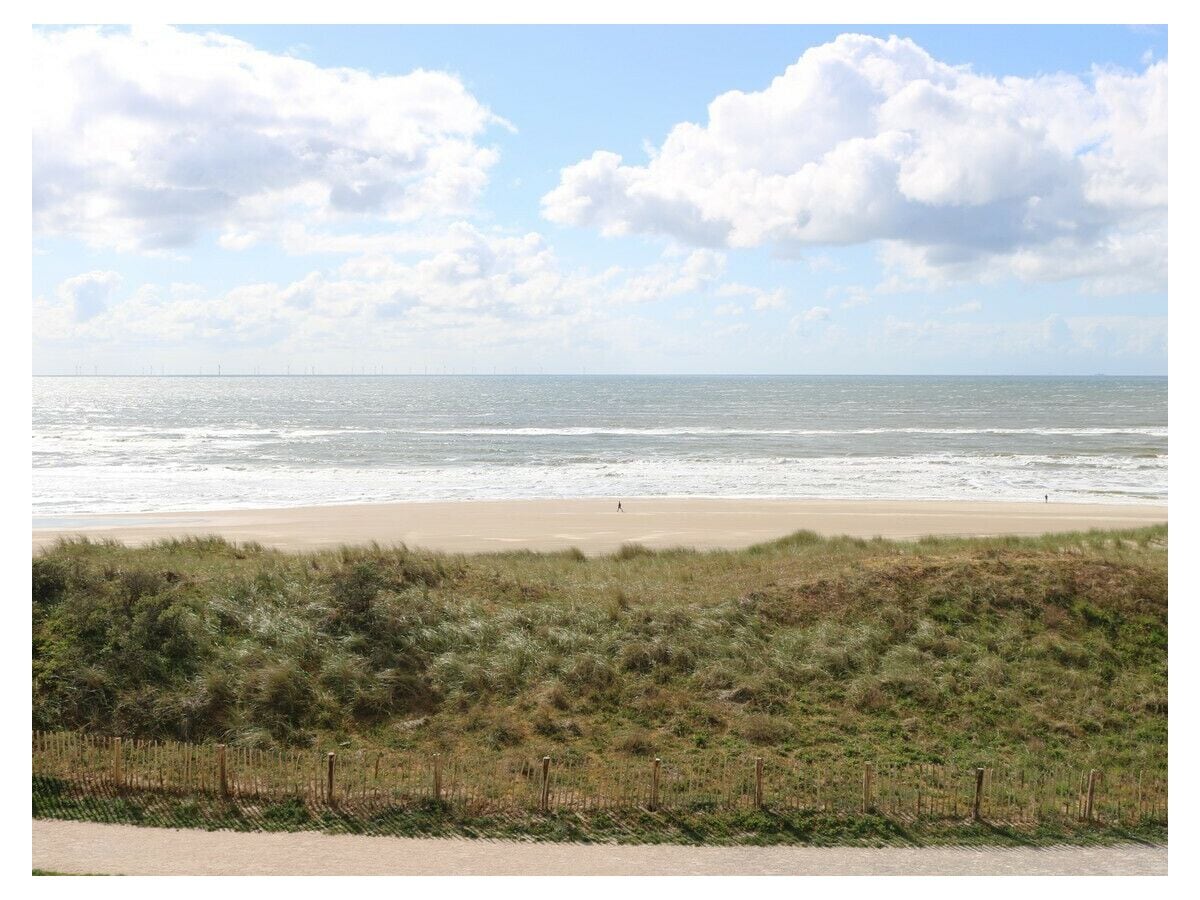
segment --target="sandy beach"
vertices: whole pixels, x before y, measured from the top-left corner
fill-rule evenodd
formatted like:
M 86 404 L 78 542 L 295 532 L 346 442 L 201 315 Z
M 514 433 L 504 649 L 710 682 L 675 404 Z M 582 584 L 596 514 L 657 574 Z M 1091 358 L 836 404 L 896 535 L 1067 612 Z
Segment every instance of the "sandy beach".
M 637 542 L 652 547 L 736 548 L 774 539 L 804 528 L 823 534 L 910 539 L 926 535 L 1023 535 L 1102 528 L 1133 528 L 1167 521 L 1166 506 L 985 502 L 624 498 L 622 513 L 613 499 L 404 503 L 71 517 L 42 523 L 33 529 L 32 544 L 35 551 L 63 536 L 82 535 L 139 544 L 169 537 L 216 534 L 235 541 L 252 541 L 293 552 L 375 541 L 462 553 L 578 548 L 591 555 L 610 552 L 626 542 Z

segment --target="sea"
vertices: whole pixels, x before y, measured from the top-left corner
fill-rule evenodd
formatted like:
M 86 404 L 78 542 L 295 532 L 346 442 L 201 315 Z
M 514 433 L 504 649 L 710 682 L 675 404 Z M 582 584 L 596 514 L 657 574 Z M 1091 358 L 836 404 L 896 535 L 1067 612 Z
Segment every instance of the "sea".
M 1158 377 L 465 376 L 39 377 L 32 380 L 33 523 L 51 526 L 74 515 L 432 500 L 659 497 L 947 499 L 1119 503 L 1166 503 L 1168 474 L 1167 379 Z

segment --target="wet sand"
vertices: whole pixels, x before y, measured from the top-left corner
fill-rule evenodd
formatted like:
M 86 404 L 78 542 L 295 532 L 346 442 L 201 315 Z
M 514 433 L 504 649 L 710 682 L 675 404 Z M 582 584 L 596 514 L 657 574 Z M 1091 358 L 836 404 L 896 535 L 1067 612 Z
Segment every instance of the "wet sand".
M 73 517 L 34 524 L 32 544 L 35 551 L 62 536 L 83 535 L 138 544 L 187 535 L 219 535 L 233 541 L 253 541 L 292 552 L 374 542 L 467 553 L 523 549 L 549 551 L 576 547 L 589 554 L 607 553 L 633 541 L 650 547 L 739 548 L 807 529 L 826 535 L 911 539 L 925 536 L 1031 535 L 1098 528 L 1133 528 L 1167 521 L 1167 506 L 955 501 L 886 501 L 622 498 L 623 512 L 616 512 L 617 498 L 607 499 L 429 502 Z

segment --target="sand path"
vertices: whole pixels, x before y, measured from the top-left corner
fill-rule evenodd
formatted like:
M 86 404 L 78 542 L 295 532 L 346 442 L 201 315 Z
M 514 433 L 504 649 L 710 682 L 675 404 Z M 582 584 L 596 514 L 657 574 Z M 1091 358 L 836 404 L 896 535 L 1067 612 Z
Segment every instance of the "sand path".
M 316 833 L 240 833 L 166 829 L 33 819 L 33 867 L 60 872 L 140 875 L 665 875 L 737 874 L 742 875 L 860 874 L 881 875 L 1166 875 L 1167 848 L 1127 844 L 1109 847 L 1061 847 L 1042 849 L 734 847 L 703 847 L 628 845 L 545 844 L 455 839 L 422 839 L 327 835 Z

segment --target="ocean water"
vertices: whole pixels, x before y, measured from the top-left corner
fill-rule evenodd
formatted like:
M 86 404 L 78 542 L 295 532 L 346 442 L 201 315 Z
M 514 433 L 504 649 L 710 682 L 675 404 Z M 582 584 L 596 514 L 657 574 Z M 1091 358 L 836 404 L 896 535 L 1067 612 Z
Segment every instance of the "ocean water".
M 1167 380 L 1163 378 L 863 377 L 474 376 L 362 377 L 35 378 L 33 390 L 33 512 L 35 519 L 70 515 L 415 500 L 663 496 L 1027 500 L 1148 503 L 1167 499 Z

